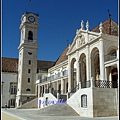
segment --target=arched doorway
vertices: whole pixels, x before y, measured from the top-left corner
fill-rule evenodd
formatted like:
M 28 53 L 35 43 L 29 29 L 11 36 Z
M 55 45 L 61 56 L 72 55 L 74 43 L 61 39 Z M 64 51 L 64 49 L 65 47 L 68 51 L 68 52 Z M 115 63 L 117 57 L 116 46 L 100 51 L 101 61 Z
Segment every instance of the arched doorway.
M 74 57 L 71 62 L 71 89 L 72 91 L 77 84 L 76 75 L 76 59 Z
M 82 53 L 80 57 L 80 77 L 81 83 L 81 87 L 86 87 L 86 73 L 87 75 L 86 70 L 86 57 L 84 53 Z
M 117 86 L 118 77 L 118 73 L 117 68 L 113 68 L 111 71 L 112 77 L 112 88 L 117 88 L 118 84 Z
M 99 52 L 98 48 L 94 48 L 91 53 L 91 77 L 95 78 L 93 79 L 96 80 L 100 80 L 100 63 Z

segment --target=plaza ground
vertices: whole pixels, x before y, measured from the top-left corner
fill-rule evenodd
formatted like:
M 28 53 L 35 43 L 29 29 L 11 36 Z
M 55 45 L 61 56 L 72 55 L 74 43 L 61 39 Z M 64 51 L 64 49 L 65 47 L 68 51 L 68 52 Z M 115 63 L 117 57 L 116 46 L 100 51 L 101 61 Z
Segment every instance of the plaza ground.
M 8 110 L 3 109 L 1 110 L 2 112 L 2 120 L 64 120 L 62 119 L 67 120 L 118 120 L 118 116 L 108 117 L 101 117 L 89 118 L 77 116 L 70 116 L 72 115 L 66 116 L 59 116 L 55 115 L 57 116 L 49 115 L 48 117 L 48 113 L 47 113 L 43 115 L 39 112 L 41 111 L 37 109 L 6 109 Z

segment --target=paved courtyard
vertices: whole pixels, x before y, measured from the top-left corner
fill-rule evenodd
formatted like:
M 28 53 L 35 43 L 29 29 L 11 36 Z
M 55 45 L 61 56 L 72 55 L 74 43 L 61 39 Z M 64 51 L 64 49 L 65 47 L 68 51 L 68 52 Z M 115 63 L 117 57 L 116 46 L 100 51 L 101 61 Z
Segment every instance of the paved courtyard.
M 2 120 L 7 120 L 7 116 L 9 120 L 118 120 L 118 117 L 117 116 L 111 117 L 101 117 L 89 118 L 77 116 L 57 116 L 49 115 L 48 117 L 47 113 L 43 115 L 40 114 L 40 110 L 34 109 L 6 109 L 8 110 L 2 109 Z

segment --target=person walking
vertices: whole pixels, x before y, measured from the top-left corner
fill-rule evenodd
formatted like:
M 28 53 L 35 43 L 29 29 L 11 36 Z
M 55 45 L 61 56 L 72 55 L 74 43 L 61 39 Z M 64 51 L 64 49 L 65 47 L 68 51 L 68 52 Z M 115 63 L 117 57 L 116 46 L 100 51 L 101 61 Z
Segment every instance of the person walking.
M 5 103 L 5 111 L 7 108 L 7 103 Z

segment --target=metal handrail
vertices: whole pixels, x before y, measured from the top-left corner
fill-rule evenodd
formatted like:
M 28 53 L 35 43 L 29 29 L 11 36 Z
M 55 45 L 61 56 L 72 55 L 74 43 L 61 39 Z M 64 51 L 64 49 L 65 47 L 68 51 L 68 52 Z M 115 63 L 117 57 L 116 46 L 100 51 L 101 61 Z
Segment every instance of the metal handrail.
M 80 86 L 80 84 L 77 85 L 71 90 L 72 91 L 68 93 L 68 98 L 70 98 L 73 94 L 79 90 Z
M 102 88 L 118 88 L 118 81 L 114 81 L 100 80 L 95 80 L 94 83 L 95 87 Z

